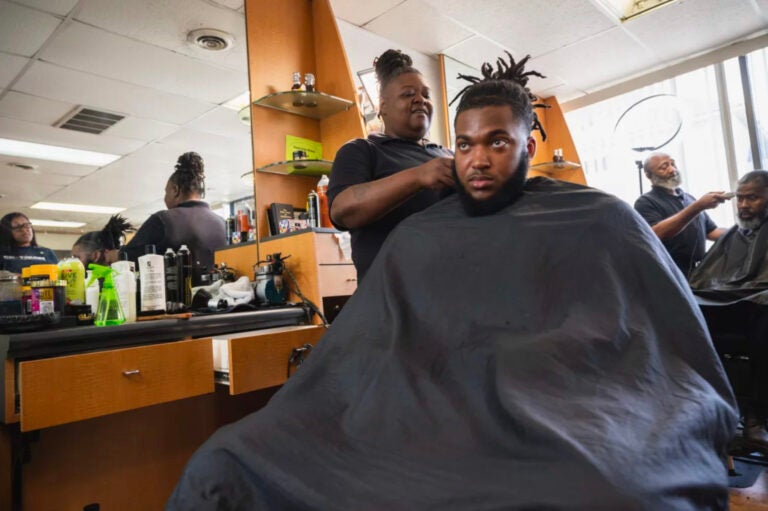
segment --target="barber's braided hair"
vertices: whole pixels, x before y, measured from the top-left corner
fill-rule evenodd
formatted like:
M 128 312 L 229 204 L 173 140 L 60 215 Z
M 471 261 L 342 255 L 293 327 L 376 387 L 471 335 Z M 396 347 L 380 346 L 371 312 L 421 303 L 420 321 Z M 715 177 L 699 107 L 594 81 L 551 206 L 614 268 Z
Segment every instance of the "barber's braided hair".
M 183 195 L 188 195 L 192 193 L 196 193 L 203 197 L 205 196 L 205 180 L 204 165 L 202 157 L 197 152 L 188 152 L 183 154 L 179 157 L 175 166 L 175 171 L 170 178 L 171 182 L 178 186 Z
M 411 57 L 399 50 L 389 49 L 375 59 L 373 63 L 379 86 L 379 90 L 383 91 L 390 82 L 399 76 L 405 73 L 420 73 L 413 65 Z
M 507 105 L 511 107 L 516 117 L 524 121 L 533 130 L 538 130 L 541 134 L 542 140 L 546 140 L 546 134 L 533 108 L 549 108 L 545 103 L 534 103 L 538 98 L 528 89 L 527 84 L 530 76 L 546 77 L 537 71 L 525 71 L 525 65 L 530 58 L 529 54 L 517 63 L 509 52 L 505 52 L 509 58 L 509 64 L 501 57 L 496 60 L 496 68 L 486 62 L 481 67 L 481 77 L 459 74 L 458 78 L 471 82 L 459 92 L 450 104 L 460 99 L 457 109 L 457 115 L 465 110 L 489 106 Z

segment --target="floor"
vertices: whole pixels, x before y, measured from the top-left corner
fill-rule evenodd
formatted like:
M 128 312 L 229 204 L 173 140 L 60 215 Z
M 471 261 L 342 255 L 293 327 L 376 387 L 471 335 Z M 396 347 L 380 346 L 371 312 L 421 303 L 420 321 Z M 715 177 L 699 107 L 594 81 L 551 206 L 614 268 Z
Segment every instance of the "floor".
M 764 471 L 757 481 L 752 487 L 743 489 L 731 489 L 730 494 L 730 507 L 731 511 L 768 511 L 768 471 Z

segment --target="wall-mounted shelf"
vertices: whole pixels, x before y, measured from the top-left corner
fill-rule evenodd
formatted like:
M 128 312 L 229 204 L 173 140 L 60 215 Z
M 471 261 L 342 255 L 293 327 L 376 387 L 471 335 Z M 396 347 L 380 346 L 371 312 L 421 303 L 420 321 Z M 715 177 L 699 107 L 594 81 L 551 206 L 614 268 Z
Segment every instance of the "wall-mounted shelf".
M 276 162 L 256 169 L 257 172 L 262 172 L 287 175 L 310 176 L 319 176 L 330 173 L 333 162 L 325 160 L 291 160 Z
M 568 161 L 564 161 L 560 162 L 547 162 L 531 165 L 529 169 L 534 170 L 541 172 L 560 172 L 568 170 L 575 170 L 581 168 L 580 164 Z
M 270 94 L 254 101 L 253 104 L 319 120 L 349 109 L 353 104 L 353 102 L 327 94 L 317 92 L 295 91 L 287 91 Z

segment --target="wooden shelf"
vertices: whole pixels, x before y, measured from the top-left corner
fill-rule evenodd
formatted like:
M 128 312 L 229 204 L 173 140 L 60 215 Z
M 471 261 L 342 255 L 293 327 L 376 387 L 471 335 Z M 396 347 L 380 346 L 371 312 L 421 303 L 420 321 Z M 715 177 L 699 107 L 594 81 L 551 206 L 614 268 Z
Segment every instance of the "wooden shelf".
M 330 173 L 333 162 L 325 160 L 311 160 L 293 160 L 276 162 L 256 169 L 257 172 L 261 172 L 286 175 L 310 176 L 314 176 L 318 177 Z
M 254 101 L 253 104 L 286 112 L 301 116 L 319 120 L 343 111 L 349 110 L 353 104 L 353 102 L 327 94 L 317 92 L 295 91 L 286 91 L 270 94 Z
M 529 169 L 534 170 L 541 172 L 559 172 L 569 170 L 573 170 L 581 168 L 581 165 L 573 162 L 567 161 L 561 162 L 547 162 L 531 165 Z

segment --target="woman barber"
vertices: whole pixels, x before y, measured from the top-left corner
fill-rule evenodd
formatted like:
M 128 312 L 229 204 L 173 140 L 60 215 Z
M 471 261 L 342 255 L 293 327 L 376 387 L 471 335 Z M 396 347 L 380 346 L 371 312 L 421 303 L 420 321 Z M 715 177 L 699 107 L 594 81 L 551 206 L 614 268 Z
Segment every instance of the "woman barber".
M 163 254 L 168 247 L 176 251 L 183 244 L 189 248 L 193 262 L 210 269 L 214 262 L 214 251 L 226 245 L 226 230 L 225 221 L 211 210 L 208 204 L 202 200 L 205 195 L 205 178 L 203 158 L 195 152 L 187 152 L 180 156 L 175 166 L 175 170 L 166 183 L 164 200 L 168 209 L 154 213 L 143 224 L 131 241 L 120 250 L 135 262 L 139 256 L 144 255 L 146 246 L 155 245 L 156 253 Z
M 51 249 L 38 246 L 34 229 L 28 217 L 20 212 L 12 212 L 0 218 L 0 270 L 5 270 L 15 273 L 21 273 L 22 268 L 37 264 L 56 264 L 58 260 L 55 254 Z
M 453 157 L 450 151 L 425 139 L 431 123 L 433 109 L 430 91 L 419 71 L 413 67 L 411 58 L 398 50 L 386 50 L 374 63 L 380 90 L 379 114 L 384 126 L 384 132 L 369 135 L 367 139 L 356 139 L 345 144 L 337 153 L 331 172 L 328 193 L 331 219 L 336 227 L 352 232 L 352 255 L 359 281 L 363 278 L 390 231 L 403 219 L 436 203 L 447 194 L 454 184 L 452 173 Z

